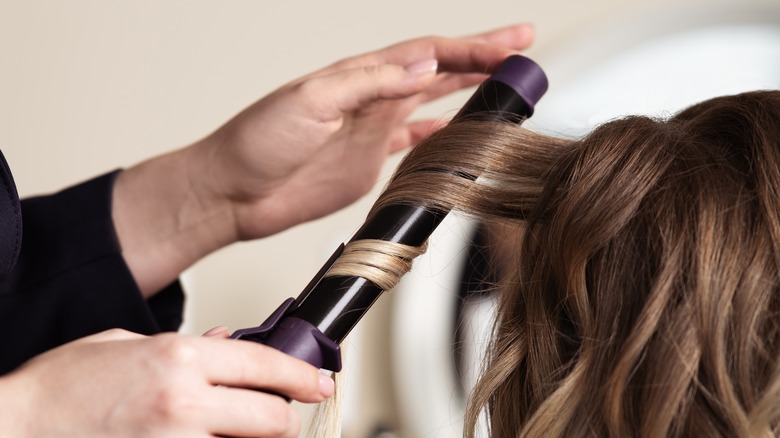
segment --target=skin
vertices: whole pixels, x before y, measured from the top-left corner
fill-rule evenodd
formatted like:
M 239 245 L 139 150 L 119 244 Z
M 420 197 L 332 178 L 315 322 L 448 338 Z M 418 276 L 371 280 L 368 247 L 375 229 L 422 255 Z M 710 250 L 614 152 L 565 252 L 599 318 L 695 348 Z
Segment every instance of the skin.
M 439 126 L 434 120 L 407 121 L 408 115 L 421 104 L 482 81 L 505 57 L 527 47 L 534 37 L 530 26 L 518 25 L 458 39 L 430 37 L 409 41 L 341 61 L 291 82 L 256 102 L 201 141 L 168 154 L 153 158 L 120 173 L 114 188 L 113 215 L 123 255 L 144 296 L 151 297 L 201 257 L 233 242 L 264 237 L 332 212 L 354 202 L 371 188 L 386 157 L 413 145 Z M 312 366 L 263 345 L 226 339 L 228 330 L 216 327 L 201 337 L 167 334 L 149 337 L 113 329 L 66 344 L 30 360 L 14 372 L 0 378 L 0 431 L 14 437 L 61 436 L 186 436 L 291 437 L 299 435 L 300 420 L 281 397 L 244 388 L 262 388 L 285 394 L 301 402 L 319 402 L 333 394 L 333 382 Z
M 357 200 L 371 188 L 387 155 L 409 148 L 439 126 L 440 122 L 428 120 L 408 122 L 407 118 L 419 105 L 481 81 L 506 57 L 529 45 L 534 35 L 530 26 L 518 25 L 460 39 L 428 37 L 397 44 L 378 51 L 346 59 L 287 84 L 244 110 L 210 135 L 195 144 L 128 169 L 119 176 L 114 192 L 114 216 L 123 254 L 144 295 L 150 296 L 178 277 L 181 271 L 212 251 L 239 240 L 262 238 L 337 210 Z M 432 69 L 411 73 L 405 68 L 427 62 L 438 62 L 438 73 Z
M 300 428 L 299 419 L 283 398 L 244 388 L 258 387 L 283 392 L 302 402 L 319 402 L 333 394 L 333 381 L 321 374 L 312 366 L 265 346 L 250 342 L 225 340 L 226 330 L 203 337 L 170 334 L 148 337 L 117 329 L 104 332 L 75 341 L 38 356 L 4 379 L 3 396 L 13 395 L 0 414 L 5 434 L 21 437 L 59 436 L 66 437 L 105 436 L 120 437 L 166 436 L 175 437 L 245 436 L 296 437 Z

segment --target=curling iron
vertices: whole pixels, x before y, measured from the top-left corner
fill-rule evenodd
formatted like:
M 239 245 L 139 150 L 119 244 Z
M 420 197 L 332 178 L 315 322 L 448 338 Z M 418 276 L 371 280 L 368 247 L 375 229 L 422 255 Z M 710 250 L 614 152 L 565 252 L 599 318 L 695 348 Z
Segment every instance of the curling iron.
M 345 245 L 341 244 L 297 298 L 288 298 L 260 326 L 236 331 L 231 337 L 266 344 L 320 368 L 336 372 L 341 371 L 341 357 L 339 345 L 384 290 L 369 280 L 361 277 L 340 276 L 326 277 L 326 273 L 343 252 Z M 529 59 L 519 55 L 514 55 L 507 58 L 491 76 L 479 86 L 473 95 L 456 115 L 453 121 L 465 118 L 499 120 L 511 123 L 520 123 L 533 114 L 534 106 L 547 90 L 547 78 L 539 66 Z M 403 205 L 388 205 L 369 217 L 351 240 L 378 239 L 417 247 L 424 243 L 449 212 L 417 206 Z M 476 176 L 460 175 L 475 180 Z

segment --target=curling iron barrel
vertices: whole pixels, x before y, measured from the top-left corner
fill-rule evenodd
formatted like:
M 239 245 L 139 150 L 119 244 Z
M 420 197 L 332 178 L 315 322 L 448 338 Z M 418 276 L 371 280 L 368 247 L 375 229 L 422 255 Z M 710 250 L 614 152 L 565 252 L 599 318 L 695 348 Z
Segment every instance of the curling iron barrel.
M 298 297 L 288 299 L 259 327 L 235 331 L 233 337 L 263 343 L 321 368 L 336 371 L 341 370 L 341 357 L 338 344 L 343 340 L 384 290 L 364 277 L 324 276 L 345 248 L 342 244 Z M 481 85 L 452 120 L 456 121 L 462 118 L 500 120 L 510 123 L 520 123 L 533 114 L 535 104 L 547 90 L 547 79 L 540 67 L 529 59 L 519 55 L 514 55 L 507 58 L 496 71 Z M 419 247 L 425 242 L 448 213 L 415 206 L 401 205 L 390 205 L 373 214 L 350 240 L 377 239 Z

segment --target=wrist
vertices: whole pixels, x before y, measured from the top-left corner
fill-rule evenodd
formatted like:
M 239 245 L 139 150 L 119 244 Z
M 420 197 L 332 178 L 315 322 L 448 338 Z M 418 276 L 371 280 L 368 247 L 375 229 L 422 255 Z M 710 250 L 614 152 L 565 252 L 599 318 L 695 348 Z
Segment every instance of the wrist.
M 210 186 L 210 150 L 204 143 L 196 144 L 146 161 L 120 173 L 115 184 L 112 213 L 123 256 L 143 294 L 148 297 L 177 278 L 182 271 L 209 253 L 237 240 L 235 222 L 230 202 Z

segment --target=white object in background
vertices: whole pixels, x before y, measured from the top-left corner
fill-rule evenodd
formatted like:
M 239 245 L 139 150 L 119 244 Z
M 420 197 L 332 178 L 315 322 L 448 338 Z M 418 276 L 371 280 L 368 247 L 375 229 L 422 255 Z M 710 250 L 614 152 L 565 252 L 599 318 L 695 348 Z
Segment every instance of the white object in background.
M 415 260 L 413 270 L 404 277 L 394 291 L 395 297 L 393 312 L 393 371 L 396 383 L 400 381 L 398 406 L 404 427 L 404 436 L 434 438 L 461 437 L 463 428 L 463 400 L 459 391 L 457 374 L 453 360 L 452 346 L 456 304 L 458 297 L 458 284 L 461 278 L 469 243 L 474 226 L 457 215 L 449 214 L 430 238 L 428 252 Z

